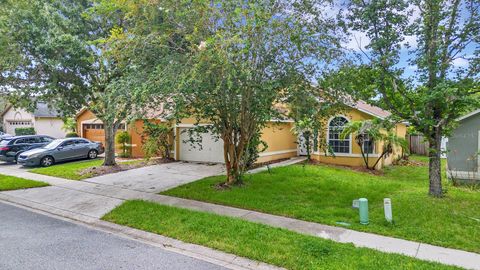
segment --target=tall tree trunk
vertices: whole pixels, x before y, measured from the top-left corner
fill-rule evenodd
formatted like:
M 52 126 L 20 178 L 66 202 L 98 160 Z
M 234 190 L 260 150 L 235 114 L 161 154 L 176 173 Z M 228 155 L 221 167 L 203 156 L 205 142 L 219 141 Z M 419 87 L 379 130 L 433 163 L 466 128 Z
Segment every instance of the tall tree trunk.
M 240 166 L 241 153 L 236 152 L 242 150 L 242 149 L 239 150 L 235 148 L 235 144 L 232 140 L 232 137 L 227 135 L 222 136 L 224 143 L 224 157 L 226 169 L 227 177 L 225 184 L 229 186 L 234 185 L 241 184 L 241 174 L 242 172 Z
M 105 157 L 103 165 L 106 166 L 112 166 L 116 165 L 115 156 L 115 128 L 113 123 L 108 123 L 104 122 L 105 138 Z
M 442 182 L 441 171 L 441 133 L 438 129 L 440 128 L 435 128 L 434 130 L 435 132 L 429 138 L 430 149 L 429 154 L 429 194 L 435 197 L 439 197 L 443 196 Z
M 225 156 L 227 176 L 226 185 L 233 185 L 237 184 L 240 178 L 240 170 L 239 166 L 240 164 L 238 158 L 235 154 L 235 146 L 230 142 L 224 142 Z

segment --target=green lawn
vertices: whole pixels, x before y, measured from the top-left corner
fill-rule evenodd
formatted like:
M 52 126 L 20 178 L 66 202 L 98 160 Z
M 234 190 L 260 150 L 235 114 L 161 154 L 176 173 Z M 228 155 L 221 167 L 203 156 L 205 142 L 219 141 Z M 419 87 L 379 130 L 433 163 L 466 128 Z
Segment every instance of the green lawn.
M 81 171 L 90 167 L 101 166 L 103 162 L 103 159 L 96 159 L 94 160 L 89 160 L 59 164 L 54 165 L 49 167 L 41 168 L 35 168 L 30 170 L 30 172 L 46 175 L 74 180 L 82 180 L 93 176 L 89 174 L 80 174 L 80 170 Z
M 232 188 L 228 190 L 217 190 L 212 186 L 224 180 L 223 176 L 210 177 L 163 192 L 163 194 L 243 208 L 310 221 L 337 226 L 341 226 L 336 222 L 346 222 L 351 224 L 348 228 L 391 236 L 480 253 L 480 192 L 464 188 L 459 188 L 448 185 L 448 192 L 445 198 L 437 199 L 428 196 L 428 168 L 424 166 L 396 166 L 387 168 L 384 175 L 380 176 L 359 172 L 344 168 L 323 165 L 311 166 L 295 165 L 273 169 L 271 174 L 266 172 L 246 176 L 245 186 Z M 358 224 L 358 210 L 351 208 L 352 200 L 361 197 L 369 198 L 370 224 L 366 226 Z M 385 197 L 391 198 L 395 225 L 391 225 L 384 220 L 383 201 Z
M 58 177 L 73 180 L 81 180 L 89 178 L 93 176 L 91 173 L 87 173 L 81 174 L 81 171 L 91 167 L 97 167 L 103 165 L 103 159 L 99 159 L 91 160 L 87 160 L 72 162 L 56 164 L 52 166 L 41 168 L 43 167 L 36 168 L 29 170 L 29 172 Z M 133 164 L 143 162 L 143 158 L 142 160 L 138 160 L 120 161 L 117 163 L 126 165 Z
M 43 182 L 36 181 L 10 176 L 0 174 L 0 191 L 14 190 L 18 189 L 22 189 L 38 187 L 43 187 L 48 186 L 48 184 Z
M 178 239 L 186 242 L 198 244 L 241 256 L 291 269 L 454 269 L 453 267 L 422 261 L 404 256 L 384 253 L 370 249 L 362 248 L 356 248 L 350 244 L 342 244 L 319 238 L 242 220 L 213 214 L 165 206 L 150 202 L 140 201 L 127 201 L 102 218 L 105 220 Z

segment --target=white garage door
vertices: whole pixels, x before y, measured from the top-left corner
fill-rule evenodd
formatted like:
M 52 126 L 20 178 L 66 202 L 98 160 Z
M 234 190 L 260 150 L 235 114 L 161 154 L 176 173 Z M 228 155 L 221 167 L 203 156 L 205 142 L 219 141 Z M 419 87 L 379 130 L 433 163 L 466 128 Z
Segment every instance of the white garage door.
M 15 133 L 15 129 L 18 128 L 26 128 L 31 127 L 33 126 L 31 121 L 27 120 L 7 120 L 5 129 L 6 133 L 13 135 L 17 135 Z
M 186 130 L 189 128 L 180 128 L 180 140 L 179 159 L 186 161 L 207 162 L 224 163 L 223 150 L 223 141 L 224 140 L 220 139 L 216 141 L 214 136 L 209 133 L 203 133 L 199 134 L 202 140 L 201 144 L 201 148 L 195 143 L 193 146 L 189 141 L 189 132 Z

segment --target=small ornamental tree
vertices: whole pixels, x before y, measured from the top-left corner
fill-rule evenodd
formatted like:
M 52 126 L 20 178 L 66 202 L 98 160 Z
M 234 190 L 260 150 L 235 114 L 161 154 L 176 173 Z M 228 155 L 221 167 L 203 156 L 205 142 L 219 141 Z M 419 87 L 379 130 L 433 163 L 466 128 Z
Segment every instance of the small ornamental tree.
M 143 150 L 146 158 L 149 159 L 154 156 L 160 155 L 166 159 L 171 159 L 171 152 L 173 148 L 173 144 L 175 140 L 173 131 L 174 127 L 169 123 L 153 123 L 149 121 L 145 120 L 144 123 L 144 129 L 142 134 L 144 138 Z
M 131 137 L 127 131 L 120 131 L 122 132 L 118 132 L 116 136 L 116 142 L 120 145 L 122 152 L 121 157 L 126 158 L 130 157 L 131 155 L 130 150 L 131 152 Z
M 77 127 L 77 123 L 75 119 L 73 118 L 65 118 L 64 120 L 63 118 L 64 125 L 63 123 L 62 129 L 70 136 L 65 136 L 68 137 L 76 137 L 78 136 L 76 132 Z M 74 136 L 75 135 L 77 136 Z
M 375 120 L 366 120 L 364 121 L 353 121 L 348 123 L 345 127 L 341 135 L 342 139 L 352 135 L 356 143 L 360 148 L 362 157 L 366 168 L 370 170 L 374 170 L 379 162 L 383 159 L 394 153 L 395 148 L 400 148 L 403 152 L 408 149 L 407 141 L 405 139 L 398 136 L 394 132 L 392 124 L 385 124 Z M 377 149 L 378 157 L 372 166 L 370 166 L 369 159 L 369 154 L 374 150 L 376 145 L 378 146 L 382 145 L 381 149 Z
M 174 54 L 168 53 L 169 64 L 158 66 L 156 81 L 165 88 L 175 89 L 178 94 L 174 96 L 176 116 L 194 115 L 198 124 L 202 122 L 210 124 L 204 128 L 223 141 L 224 157 L 227 173 L 227 178 L 224 184 L 228 186 L 242 183 L 242 175 L 248 164 L 252 164 L 251 158 L 245 158 L 249 149 L 256 149 L 260 145 L 259 134 L 269 120 L 279 117 L 274 105 L 282 102 L 282 98 L 292 85 L 292 81 L 288 80 L 290 74 L 304 73 L 306 77 L 312 77 L 319 65 L 338 55 L 339 36 L 333 20 L 328 19 L 323 8 L 329 3 L 325 1 L 252 1 L 247 3 L 240 1 L 226 0 L 228 1 L 200 1 L 184 3 L 185 9 L 169 15 L 183 16 L 190 13 L 201 13 L 189 28 L 187 23 L 169 38 L 170 47 L 184 49 Z M 179 40 L 175 44 L 175 37 L 189 37 Z

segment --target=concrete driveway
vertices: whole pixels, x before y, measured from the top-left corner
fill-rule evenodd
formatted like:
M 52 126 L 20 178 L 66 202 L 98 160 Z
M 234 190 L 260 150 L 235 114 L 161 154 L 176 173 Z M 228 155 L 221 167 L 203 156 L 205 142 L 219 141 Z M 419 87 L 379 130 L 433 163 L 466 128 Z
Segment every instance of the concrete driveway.
M 207 164 L 179 162 L 170 163 L 157 165 L 134 169 L 113 174 L 109 174 L 83 180 L 90 183 L 95 183 L 105 185 L 110 185 L 132 190 L 152 193 L 156 193 L 181 185 L 201 179 L 210 176 L 222 174 L 224 173 L 224 166 L 219 164 Z
M 157 193 L 166 190 L 210 176 L 219 175 L 225 173 L 224 165 L 220 164 L 212 164 L 181 162 L 168 163 L 150 166 L 114 173 L 86 179 L 80 182 L 114 186 L 124 189 L 152 193 Z M 37 174 L 28 173 L 29 168 L 23 167 L 16 164 L 0 162 L 0 174 L 7 174 L 34 180 L 46 181 L 50 183 L 49 177 L 52 181 L 54 177 L 50 177 Z M 79 182 L 77 181 L 72 181 L 72 185 Z
M 206 164 L 181 162 L 161 164 L 100 176 L 79 181 L 71 180 L 31 173 L 26 168 L 13 164 L 0 163 L 0 173 L 48 183 L 52 186 L 40 188 L 8 191 L 0 192 L 0 199 L 12 200 L 16 198 L 59 209 L 95 218 L 101 217 L 126 200 L 136 199 L 155 200 L 156 193 L 207 177 L 224 173 L 224 166 L 219 164 L 210 165 Z

